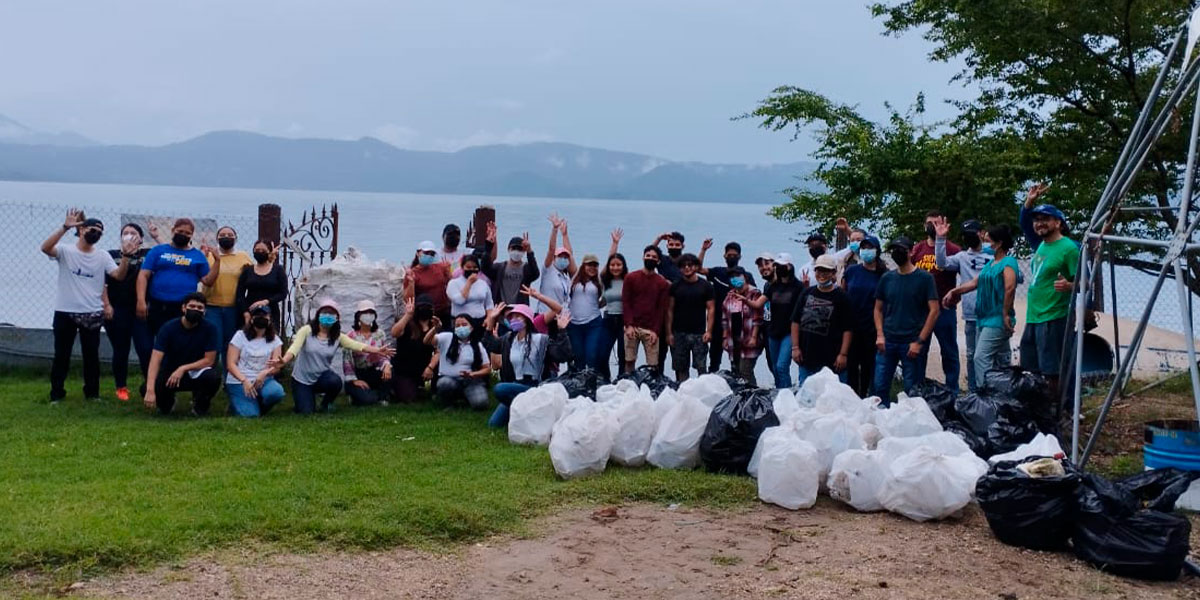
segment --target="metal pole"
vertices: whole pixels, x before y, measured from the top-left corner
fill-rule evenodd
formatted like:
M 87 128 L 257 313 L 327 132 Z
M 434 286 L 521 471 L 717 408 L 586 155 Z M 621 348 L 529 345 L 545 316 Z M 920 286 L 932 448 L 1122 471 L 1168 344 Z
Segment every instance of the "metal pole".
M 1183 314 L 1182 323 L 1185 336 L 1193 394 L 1198 417 L 1200 417 L 1200 370 L 1197 365 L 1196 349 L 1193 330 L 1192 317 L 1188 304 L 1188 290 L 1183 275 L 1183 269 L 1181 264 L 1184 259 L 1180 257 L 1174 264 L 1176 281 L 1181 310 Z
M 1076 275 L 1077 285 L 1075 299 L 1075 358 L 1073 387 L 1072 450 L 1072 461 L 1078 464 L 1079 438 L 1082 404 L 1082 364 L 1084 325 L 1087 294 L 1091 286 L 1091 279 L 1081 272 Z M 1088 267 L 1087 254 L 1090 246 L 1085 242 L 1081 247 L 1081 254 L 1080 263 L 1086 270 Z
M 1121 360 L 1120 356 L 1118 304 L 1117 299 L 1115 261 L 1113 258 L 1113 252 L 1110 246 L 1108 254 L 1110 271 L 1110 292 L 1112 305 L 1111 312 L 1113 327 L 1114 359 L 1114 372 L 1120 370 Z

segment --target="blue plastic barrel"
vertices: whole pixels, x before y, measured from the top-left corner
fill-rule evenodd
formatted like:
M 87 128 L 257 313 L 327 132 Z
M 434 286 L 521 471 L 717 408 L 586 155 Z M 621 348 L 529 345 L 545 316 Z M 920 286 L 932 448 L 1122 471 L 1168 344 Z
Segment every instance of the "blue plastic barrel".
M 1160 420 L 1147 423 L 1145 427 L 1144 462 L 1146 468 L 1152 469 L 1173 467 L 1189 471 L 1200 471 L 1200 422 L 1186 420 Z

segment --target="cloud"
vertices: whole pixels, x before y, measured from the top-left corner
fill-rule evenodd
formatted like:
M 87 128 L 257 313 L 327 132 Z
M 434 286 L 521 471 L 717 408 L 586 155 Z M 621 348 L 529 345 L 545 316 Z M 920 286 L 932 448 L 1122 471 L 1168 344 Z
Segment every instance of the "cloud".
M 445 151 L 455 151 L 470 147 L 492 145 L 518 145 L 539 142 L 553 141 L 554 137 L 550 134 L 518 128 L 502 133 L 498 133 L 482 129 L 475 132 L 463 138 L 444 138 L 436 140 L 433 144 L 435 148 Z
M 419 133 L 414 129 L 407 126 L 391 123 L 387 123 L 372 130 L 371 135 L 385 142 L 397 147 L 404 148 L 411 147 L 419 137 Z

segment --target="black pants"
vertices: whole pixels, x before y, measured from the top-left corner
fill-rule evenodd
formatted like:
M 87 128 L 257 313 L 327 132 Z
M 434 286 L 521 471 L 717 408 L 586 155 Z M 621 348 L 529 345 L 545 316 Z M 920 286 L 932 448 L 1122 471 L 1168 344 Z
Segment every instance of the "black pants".
M 867 397 L 872 391 L 877 350 L 875 344 L 876 334 L 874 330 L 853 331 L 847 362 L 848 383 L 860 397 Z
M 208 415 L 212 399 L 220 388 L 221 376 L 217 369 L 213 368 L 207 369 L 196 378 L 192 378 L 186 373 L 181 377 L 177 387 L 171 388 L 167 386 L 167 381 L 174 369 L 163 368 L 159 371 L 155 384 L 156 403 L 160 414 L 170 414 L 175 405 L 176 393 L 183 391 L 192 392 L 192 409 L 198 415 Z
M 709 373 L 716 373 L 721 370 L 721 365 L 725 352 L 723 346 L 723 340 L 724 332 L 721 320 L 721 316 L 719 313 L 714 322 L 710 345 L 710 352 Z M 731 363 L 731 371 L 736 371 L 738 365 Z
M 152 298 L 148 300 L 148 311 L 147 322 L 149 326 L 151 338 L 155 337 L 162 325 L 171 320 L 182 316 L 181 307 L 181 302 L 163 302 Z
M 52 326 L 54 342 L 54 355 L 51 372 L 51 399 L 56 401 L 66 397 L 65 382 L 70 366 L 72 352 L 77 332 L 79 337 L 83 362 L 84 389 L 84 398 L 97 398 L 99 394 L 99 374 L 100 368 L 99 353 L 100 327 L 101 319 L 94 318 L 95 328 L 80 326 L 75 317 L 70 313 L 55 311 Z
M 127 387 L 128 366 L 131 346 L 135 350 L 144 382 L 146 375 L 153 343 L 147 323 L 137 318 L 135 308 L 131 306 L 119 307 L 114 306 L 113 318 L 105 322 L 104 327 L 113 352 L 112 371 L 115 387 L 120 388 Z
M 355 374 L 358 380 L 368 384 L 370 389 L 363 389 L 355 385 L 353 381 L 345 381 L 345 391 L 351 400 L 351 404 L 355 406 L 364 406 L 377 404 L 382 400 L 386 400 L 388 387 L 382 380 L 382 373 L 377 369 L 356 369 Z

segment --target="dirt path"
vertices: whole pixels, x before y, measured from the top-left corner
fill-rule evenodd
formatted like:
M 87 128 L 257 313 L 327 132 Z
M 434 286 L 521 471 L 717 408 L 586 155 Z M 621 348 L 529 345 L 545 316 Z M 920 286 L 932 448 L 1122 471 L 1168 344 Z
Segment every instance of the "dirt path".
M 143 599 L 244 598 L 248 599 L 519 598 L 642 598 L 665 599 L 728 598 L 1102 598 L 1200 598 L 1200 582 L 1192 578 L 1165 584 L 1143 583 L 1102 574 L 1068 555 L 1025 551 L 997 543 L 978 509 L 972 506 L 960 520 L 920 524 L 887 514 L 855 514 L 824 498 L 813 510 L 793 512 L 765 505 L 733 513 L 645 505 L 567 512 L 538 523 L 539 535 L 525 539 L 497 539 L 466 547 L 454 555 L 436 555 L 404 549 L 383 552 L 266 555 L 228 552 L 142 573 L 126 573 L 77 585 L 72 593 L 85 597 Z

